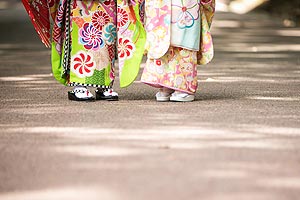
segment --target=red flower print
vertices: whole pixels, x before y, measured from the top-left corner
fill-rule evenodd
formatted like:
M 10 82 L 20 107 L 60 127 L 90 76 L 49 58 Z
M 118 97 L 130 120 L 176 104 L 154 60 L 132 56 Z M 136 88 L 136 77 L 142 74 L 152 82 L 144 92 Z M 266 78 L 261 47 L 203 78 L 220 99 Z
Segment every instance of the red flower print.
M 157 66 L 161 66 L 162 64 L 161 60 L 155 60 Z
M 119 37 L 118 42 L 118 55 L 121 60 L 124 59 L 128 59 L 132 57 L 133 53 L 135 50 L 135 46 L 132 41 L 128 38 Z
M 102 30 L 104 26 L 105 25 L 110 22 L 110 18 L 109 15 L 102 11 L 98 11 L 94 13 L 92 17 L 92 23 L 94 27 L 101 31 L 102 31 Z
M 103 2 L 102 3 L 107 6 L 114 5 L 114 1 L 108 0 L 103 0 Z
M 127 13 L 124 9 L 118 7 L 117 12 L 117 27 L 121 27 L 127 24 L 127 23 L 129 19 L 129 17 Z
M 75 73 L 79 78 L 89 77 L 92 76 L 96 67 L 96 63 L 93 60 L 93 56 L 88 53 L 83 51 L 79 51 L 74 57 L 72 60 L 71 65 L 71 71 Z

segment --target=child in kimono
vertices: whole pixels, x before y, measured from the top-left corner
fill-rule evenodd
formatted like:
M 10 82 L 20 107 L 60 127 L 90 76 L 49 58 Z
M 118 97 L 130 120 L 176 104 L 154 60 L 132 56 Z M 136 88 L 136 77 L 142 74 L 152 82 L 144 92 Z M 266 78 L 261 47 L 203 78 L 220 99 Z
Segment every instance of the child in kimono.
M 68 92 L 68 96 L 69 100 L 81 101 L 98 100 L 118 100 L 118 94 L 111 89 L 115 78 L 114 69 L 114 65 L 116 54 L 118 54 L 120 74 L 120 86 L 125 87 L 131 84 L 134 80 L 138 73 L 139 66 L 143 56 L 145 43 L 146 39 L 145 32 L 140 21 L 139 12 L 139 4 L 131 4 L 124 0 L 22 0 L 23 3 L 41 39 L 46 46 L 52 48 L 51 56 L 52 58 L 52 71 L 55 78 L 61 83 L 68 86 L 72 86 L 73 90 Z M 88 88 L 95 88 L 96 99 L 92 94 Z M 52 35 L 50 40 L 50 17 L 52 20 Z M 135 16 L 134 8 L 136 10 L 137 16 Z
M 82 101 L 93 100 L 94 98 L 88 87 L 92 87 L 97 88 L 95 92 L 97 100 L 118 100 L 118 94 L 111 89 L 115 78 L 114 71 L 114 67 L 117 29 L 116 28 L 116 2 L 113 0 L 104 0 L 100 1 L 90 0 L 50 0 L 49 6 L 52 18 L 54 23 L 52 33 L 52 69 L 54 77 L 63 84 L 74 87 L 72 91 L 68 92 L 68 96 L 69 100 Z
M 198 86 L 197 75 L 197 65 L 206 64 L 213 58 L 213 49 L 212 40 L 210 32 L 210 28 L 215 9 L 215 0 L 145 0 L 145 27 L 147 35 L 146 47 L 147 53 L 147 61 L 141 79 L 142 82 L 154 87 L 159 88 L 159 90 L 156 94 L 156 101 L 172 101 L 189 102 L 194 100 L 194 96 Z
M 120 87 L 126 87 L 132 83 L 137 75 L 140 64 L 143 56 L 145 43 L 146 39 L 145 32 L 140 22 L 139 11 L 139 4 L 131 4 L 124 0 L 52 0 L 60 3 L 51 5 L 53 11 L 54 21 L 52 51 L 52 67 L 54 75 L 59 81 L 70 86 L 74 86 L 74 89 L 68 93 L 69 99 L 78 101 L 95 99 L 87 87 L 92 87 L 97 88 L 95 92 L 96 96 L 96 100 L 118 100 L 118 94 L 112 90 L 112 86 L 115 78 L 114 69 L 115 58 L 117 53 L 118 60 L 120 81 Z M 136 14 L 133 10 L 136 9 Z

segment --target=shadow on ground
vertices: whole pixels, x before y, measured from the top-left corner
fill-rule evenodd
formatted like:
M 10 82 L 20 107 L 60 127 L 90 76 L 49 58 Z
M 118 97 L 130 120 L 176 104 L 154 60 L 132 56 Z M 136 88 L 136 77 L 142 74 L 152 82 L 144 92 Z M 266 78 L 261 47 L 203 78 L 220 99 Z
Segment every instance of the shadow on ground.
M 138 82 L 125 89 L 116 88 L 120 95 L 121 100 L 117 102 L 98 102 L 82 103 L 66 101 L 67 88 L 57 83 L 51 75 L 50 62 L 50 53 L 39 41 L 24 12 L 18 7 L 14 12 L 2 11 L 1 27 L 6 27 L 1 33 L 0 42 L 1 68 L 0 83 L 1 94 L 0 103 L 0 129 L 0 199 L 10 200 L 95 199 L 123 200 L 172 199 L 203 199 L 230 200 L 234 199 L 269 200 L 296 199 L 300 186 L 299 161 L 299 118 L 300 58 L 299 29 L 286 29 L 266 15 L 257 13 L 239 16 L 228 13 L 218 13 L 214 23 L 215 59 L 208 65 L 199 67 L 199 90 L 196 96 L 196 101 L 191 103 L 158 103 L 154 100 L 155 90 Z

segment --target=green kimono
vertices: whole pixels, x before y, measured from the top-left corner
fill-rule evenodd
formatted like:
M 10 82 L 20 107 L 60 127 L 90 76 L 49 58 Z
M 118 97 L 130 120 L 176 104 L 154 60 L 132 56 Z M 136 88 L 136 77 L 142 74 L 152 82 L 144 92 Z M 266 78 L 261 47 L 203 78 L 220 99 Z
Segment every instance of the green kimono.
M 52 68 L 54 76 L 58 81 L 65 85 L 74 86 L 80 85 L 85 86 L 108 88 L 112 87 L 115 78 L 114 69 L 116 54 L 119 60 L 120 83 L 121 87 L 125 87 L 131 84 L 137 76 L 144 50 L 145 38 L 145 32 L 140 21 L 140 4 L 137 3 L 134 5 L 121 0 L 53 0 L 49 3 L 51 15 L 53 20 L 52 39 Z

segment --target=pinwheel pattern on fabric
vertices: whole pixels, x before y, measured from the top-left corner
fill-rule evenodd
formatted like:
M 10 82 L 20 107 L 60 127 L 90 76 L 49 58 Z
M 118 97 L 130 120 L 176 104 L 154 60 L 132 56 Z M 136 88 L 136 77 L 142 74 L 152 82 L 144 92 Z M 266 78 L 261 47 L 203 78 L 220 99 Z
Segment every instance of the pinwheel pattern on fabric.
M 132 57 L 133 53 L 135 50 L 135 46 L 133 42 L 132 42 L 130 38 L 127 38 L 119 37 L 118 42 L 118 54 L 120 59 L 122 60 L 126 59 L 130 59 Z
M 71 71 L 75 73 L 78 77 L 82 78 L 87 77 L 91 77 L 93 74 L 96 67 L 96 63 L 93 61 L 93 57 L 87 52 L 83 51 L 79 51 L 73 58 L 72 60 L 71 67 Z
M 87 49 L 97 50 L 105 45 L 103 40 L 101 37 L 101 32 L 91 24 L 86 22 L 80 30 L 80 41 L 84 46 Z

